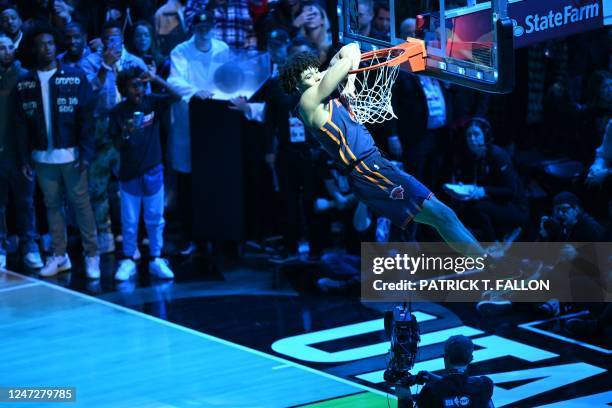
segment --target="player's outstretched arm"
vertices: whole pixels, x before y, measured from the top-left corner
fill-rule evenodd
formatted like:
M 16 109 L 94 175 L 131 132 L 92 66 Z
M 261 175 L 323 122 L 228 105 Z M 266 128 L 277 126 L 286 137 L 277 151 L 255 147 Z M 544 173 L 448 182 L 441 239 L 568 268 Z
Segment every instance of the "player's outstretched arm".
M 335 91 L 340 83 L 346 79 L 349 72 L 357 66 L 358 67 L 361 57 L 361 53 L 357 43 L 352 43 L 342 47 L 340 51 L 334 57 L 322 80 L 319 83 L 315 90 L 316 94 L 316 103 L 320 103 Z

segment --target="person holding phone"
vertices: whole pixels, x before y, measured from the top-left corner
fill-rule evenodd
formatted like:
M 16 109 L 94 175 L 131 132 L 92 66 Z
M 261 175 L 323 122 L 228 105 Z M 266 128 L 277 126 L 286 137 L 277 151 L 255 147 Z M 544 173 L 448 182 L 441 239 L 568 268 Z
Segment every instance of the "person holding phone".
M 115 251 L 114 237 L 111 227 L 108 187 L 112 175 L 118 173 L 119 157 L 108 133 L 109 115 L 111 110 L 122 100 L 122 96 L 117 87 L 117 75 L 122 71 L 129 68 L 137 67 L 148 72 L 147 66 L 142 59 L 128 52 L 124 47 L 123 31 L 121 26 L 118 22 L 112 21 L 104 25 L 101 38 L 103 46 L 98 52 L 91 53 L 83 63 L 83 69 L 97 96 L 96 106 L 94 112 L 95 124 L 95 140 L 96 154 L 91 164 L 89 181 L 91 200 L 94 211 L 98 233 L 98 245 L 100 253 L 107 253 Z M 150 87 L 148 83 L 145 90 L 150 93 Z
M 141 207 L 149 241 L 149 271 L 152 276 L 170 280 L 174 275 L 166 260 L 161 258 L 163 244 L 164 218 L 164 185 L 160 131 L 160 122 L 164 112 L 168 110 L 171 104 L 177 101 L 181 98 L 170 85 L 152 71 L 142 71 L 138 66 L 121 71 L 118 76 L 118 87 L 126 98 L 112 110 L 109 130 L 112 139 L 120 153 L 119 184 L 120 188 L 123 243 L 123 251 L 125 258 L 120 263 L 115 275 L 115 280 L 124 281 L 130 279 L 136 272 L 136 263 L 138 228 Z M 165 91 L 165 94 L 146 94 L 146 85 L 152 82 Z

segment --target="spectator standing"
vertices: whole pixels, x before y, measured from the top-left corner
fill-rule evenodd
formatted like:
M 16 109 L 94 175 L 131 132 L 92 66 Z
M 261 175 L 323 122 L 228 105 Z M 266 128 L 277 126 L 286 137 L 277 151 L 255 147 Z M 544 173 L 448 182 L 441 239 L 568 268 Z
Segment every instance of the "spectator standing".
M 123 33 L 120 25 L 116 22 L 108 22 L 103 29 L 102 41 L 104 46 L 100 52 L 91 53 L 84 61 L 83 68 L 92 87 L 97 93 L 97 101 L 94 113 L 95 123 L 95 139 L 96 155 L 91 165 L 89 179 L 91 199 L 97 225 L 100 253 L 109 253 L 115 250 L 114 239 L 111 224 L 108 189 L 112 174 L 117 173 L 118 165 L 118 154 L 108 134 L 109 112 L 120 102 L 122 97 L 117 87 L 116 78 L 119 72 L 130 67 L 139 67 L 145 72 L 148 68 L 141 59 L 128 52 L 124 47 Z
M 67 25 L 64 30 L 64 42 L 66 51 L 58 57 L 60 61 L 63 65 L 83 69 L 84 62 L 91 52 L 87 46 L 87 36 L 80 25 L 80 24 L 72 22 Z
M 370 36 L 372 28 L 372 22 L 374 18 L 374 5 L 372 0 L 358 0 L 358 34 L 366 37 Z
M 310 42 L 316 46 L 320 59 L 322 62 L 326 61 L 332 42 L 331 38 L 330 25 L 326 12 L 318 3 L 307 3 L 303 5 L 302 13 L 298 18 L 299 21 L 303 18 L 302 30 L 305 38 Z
M 186 0 L 169 0 L 156 11 L 154 18 L 155 24 L 155 32 L 159 45 L 160 52 L 164 57 L 168 57 L 171 51 L 179 44 L 188 39 L 187 27 L 185 21 L 185 6 Z
M 230 48 L 245 49 L 256 49 L 257 45 L 256 37 L 253 26 L 253 21 L 250 13 L 248 0 L 188 0 L 186 5 L 185 16 L 187 24 L 193 28 L 194 19 L 204 11 L 212 11 L 215 19 L 215 25 L 212 31 L 213 37 L 218 40 L 225 42 Z
M 23 45 L 25 27 L 16 7 L 8 7 L 3 9 L 0 15 L 0 31 L 13 40 L 15 51 L 15 59 L 19 60 L 24 68 L 28 69 L 32 67 L 32 63 L 31 50 L 27 49 Z
M 49 24 L 57 28 L 62 29 L 69 23 L 72 21 L 72 14 L 74 11 L 74 7 L 68 2 L 64 0 L 29 0 L 24 0 L 19 4 L 24 6 L 20 9 L 26 18 L 26 26 L 31 27 L 37 24 Z
M 1 25 L 0 26 L 2 30 L 12 41 L 15 49 L 19 49 L 21 43 L 23 39 L 23 23 L 18 12 L 16 8 L 8 7 L 2 11 L 0 16 L 1 20 L 0 21 Z
M 405 39 L 406 39 L 410 37 L 414 38 L 416 34 L 416 19 L 414 18 L 407 18 L 401 23 L 400 28 L 400 37 L 398 38 Z
M 300 0 L 280 0 L 277 4 L 275 8 L 272 9 L 268 15 L 266 23 L 267 31 L 269 32 L 275 29 L 281 29 L 289 33 L 291 38 L 295 37 L 299 32 L 305 22 L 304 20 L 306 15 L 302 14 L 302 4 Z
M 175 276 L 165 260 L 161 258 L 163 243 L 164 217 L 164 188 L 162 158 L 160 135 L 160 121 L 164 110 L 180 97 L 152 70 L 144 72 L 137 68 L 131 68 L 121 72 L 117 78 L 119 89 L 126 99 L 114 108 L 111 115 L 110 134 L 121 155 L 119 176 L 120 182 L 123 246 L 123 251 L 126 259 L 122 261 L 115 275 L 115 279 L 122 281 L 127 280 L 137 272 L 134 258 L 137 252 L 138 226 L 141 205 L 149 242 L 150 257 L 149 270 L 151 275 L 169 280 Z M 154 81 L 158 86 L 171 92 L 171 95 L 146 95 L 145 82 Z
M 214 16 L 211 11 L 205 11 L 196 15 L 193 21 L 193 28 L 194 34 L 191 39 L 177 46 L 171 53 L 171 67 L 168 82 L 181 97 L 181 101 L 174 104 L 172 108 L 173 120 L 169 136 L 169 157 L 171 166 L 177 173 L 177 196 L 179 200 L 178 204 L 182 218 L 183 230 L 188 241 L 187 247 L 182 253 L 190 253 L 193 249 L 191 227 L 192 229 L 192 210 L 191 153 L 191 136 L 189 122 L 189 102 L 194 97 L 205 100 L 211 98 L 212 94 L 209 90 L 212 74 L 210 67 L 213 60 L 221 53 L 228 51 L 228 45 L 221 41 L 213 38 Z
M 0 271 L 6 267 L 6 250 L 4 245 L 7 237 L 6 216 L 6 209 L 9 193 L 11 189 L 15 198 L 18 231 L 24 257 L 24 262 L 27 267 L 37 269 L 43 266 L 36 240 L 37 236 L 36 231 L 34 205 L 33 207 L 34 182 L 26 177 L 20 170 L 16 160 L 17 154 L 16 143 L 13 125 L 16 111 L 15 100 L 15 89 L 18 78 L 27 73 L 15 59 L 15 49 L 12 39 L 4 35 L 0 35 Z
M 430 77 L 419 76 L 401 71 L 394 85 L 392 101 L 394 109 L 399 119 L 390 121 L 391 135 L 389 139 L 389 150 L 396 158 L 402 158 L 406 171 L 425 183 L 432 186 L 437 185 L 441 159 L 444 152 L 442 147 L 448 134 L 447 130 L 448 118 L 452 116 L 451 110 L 452 106 L 447 100 L 446 90 L 440 82 Z
M 139 21 L 134 24 L 133 29 L 131 34 L 129 50 L 136 56 L 142 59 L 148 67 L 154 66 L 158 74 L 163 73 L 167 58 L 161 55 L 161 54 L 158 50 L 158 46 L 153 27 L 145 21 Z
M 267 35 L 265 23 L 270 7 L 268 0 L 249 0 L 249 8 L 250 14 L 253 20 L 253 26 L 255 33 L 259 50 L 266 50 L 266 39 Z
M 47 28 L 37 28 L 32 33 L 32 40 L 37 62 L 37 70 L 31 70 L 17 82 L 17 94 L 16 132 L 18 143 L 18 154 L 24 175 L 32 180 L 34 176 L 33 163 L 44 198 L 51 235 L 53 252 L 40 272 L 41 276 L 48 277 L 71 268 L 70 260 L 66 252 L 67 243 L 64 213 L 64 195 L 74 210 L 85 254 L 86 273 L 88 278 L 97 279 L 100 274 L 95 222 L 89 199 L 87 181 L 87 168 L 94 155 L 91 120 L 92 90 L 82 70 L 63 66 L 57 62 L 55 40 L 51 30 Z
M 207 8 L 213 11 L 216 24 L 213 31 L 215 38 L 224 42 L 231 48 L 240 49 L 257 49 L 257 43 L 253 25 L 253 21 L 249 11 L 248 0 L 211 0 Z
M 374 17 L 370 34 L 371 37 L 380 39 L 386 41 L 390 41 L 390 12 L 388 4 L 376 4 L 374 11 Z
M 313 158 L 313 142 L 293 110 L 300 100 L 297 95 L 287 95 L 282 89 L 277 75 L 272 75 L 264 86 L 266 90 L 265 107 L 266 162 L 278 175 L 279 190 L 285 216 L 283 226 L 284 250 L 282 258 L 293 256 L 298 253 L 298 244 L 305 230 L 310 246 L 310 257 L 319 257 L 322 253 L 321 223 L 315 218 L 314 203 L 317 195 L 316 186 L 319 181 Z M 267 43 L 269 48 L 284 47 L 292 55 L 303 50 L 314 51 L 312 47 L 305 47 L 308 43 L 298 39 L 288 44 L 288 36 L 285 31 L 275 30 L 270 33 Z M 273 52 L 277 57 L 275 63 L 282 66 L 287 57 L 287 51 L 283 53 Z

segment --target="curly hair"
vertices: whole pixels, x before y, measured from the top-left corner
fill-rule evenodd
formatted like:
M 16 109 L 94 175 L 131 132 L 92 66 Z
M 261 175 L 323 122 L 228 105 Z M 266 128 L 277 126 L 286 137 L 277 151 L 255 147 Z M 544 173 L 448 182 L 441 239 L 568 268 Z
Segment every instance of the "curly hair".
M 139 78 L 143 75 L 145 71 L 141 68 L 137 66 L 133 66 L 123 70 L 118 73 L 116 81 L 117 87 L 120 93 L 125 95 L 127 92 L 127 88 L 128 84 L 132 79 Z
M 282 68 L 280 74 L 280 82 L 281 86 L 286 93 L 294 93 L 301 80 L 301 74 L 306 70 L 310 68 L 319 68 L 320 64 L 319 57 L 313 53 L 309 52 L 301 52 L 290 57 Z

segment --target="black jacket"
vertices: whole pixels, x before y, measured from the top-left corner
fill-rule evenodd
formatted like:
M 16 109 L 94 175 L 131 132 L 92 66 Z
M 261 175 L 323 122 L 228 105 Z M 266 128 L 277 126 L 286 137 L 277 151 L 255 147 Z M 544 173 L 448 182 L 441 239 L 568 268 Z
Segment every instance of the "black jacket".
M 416 398 L 419 408 L 446 408 L 455 407 L 459 408 L 463 407 L 468 408 L 485 408 L 489 407 L 493 392 L 493 383 L 491 379 L 485 376 L 467 376 L 466 374 L 454 373 L 445 376 L 438 380 L 435 380 L 427 383 Z
M 510 156 L 503 149 L 496 145 L 490 143 L 487 147 L 486 155 L 482 159 L 477 159 L 472 155 L 466 153 L 456 158 L 456 162 L 453 166 L 454 171 L 453 176 L 456 182 L 462 182 L 468 184 L 472 183 L 484 187 L 487 196 L 494 201 L 501 202 L 511 202 L 520 206 L 527 207 L 528 204 L 525 190 L 522 182 L 515 169 Z
M 79 157 L 84 160 L 90 161 L 94 155 L 94 132 L 92 111 L 95 103 L 92 89 L 83 71 L 79 69 L 58 64 L 57 72 L 49 79 L 50 99 L 52 107 L 53 144 L 55 148 L 79 147 Z M 21 164 L 29 163 L 32 150 L 48 150 L 46 126 L 42 98 L 41 85 L 36 70 L 30 70 L 18 80 L 16 88 L 16 132 L 18 144 L 18 158 Z

